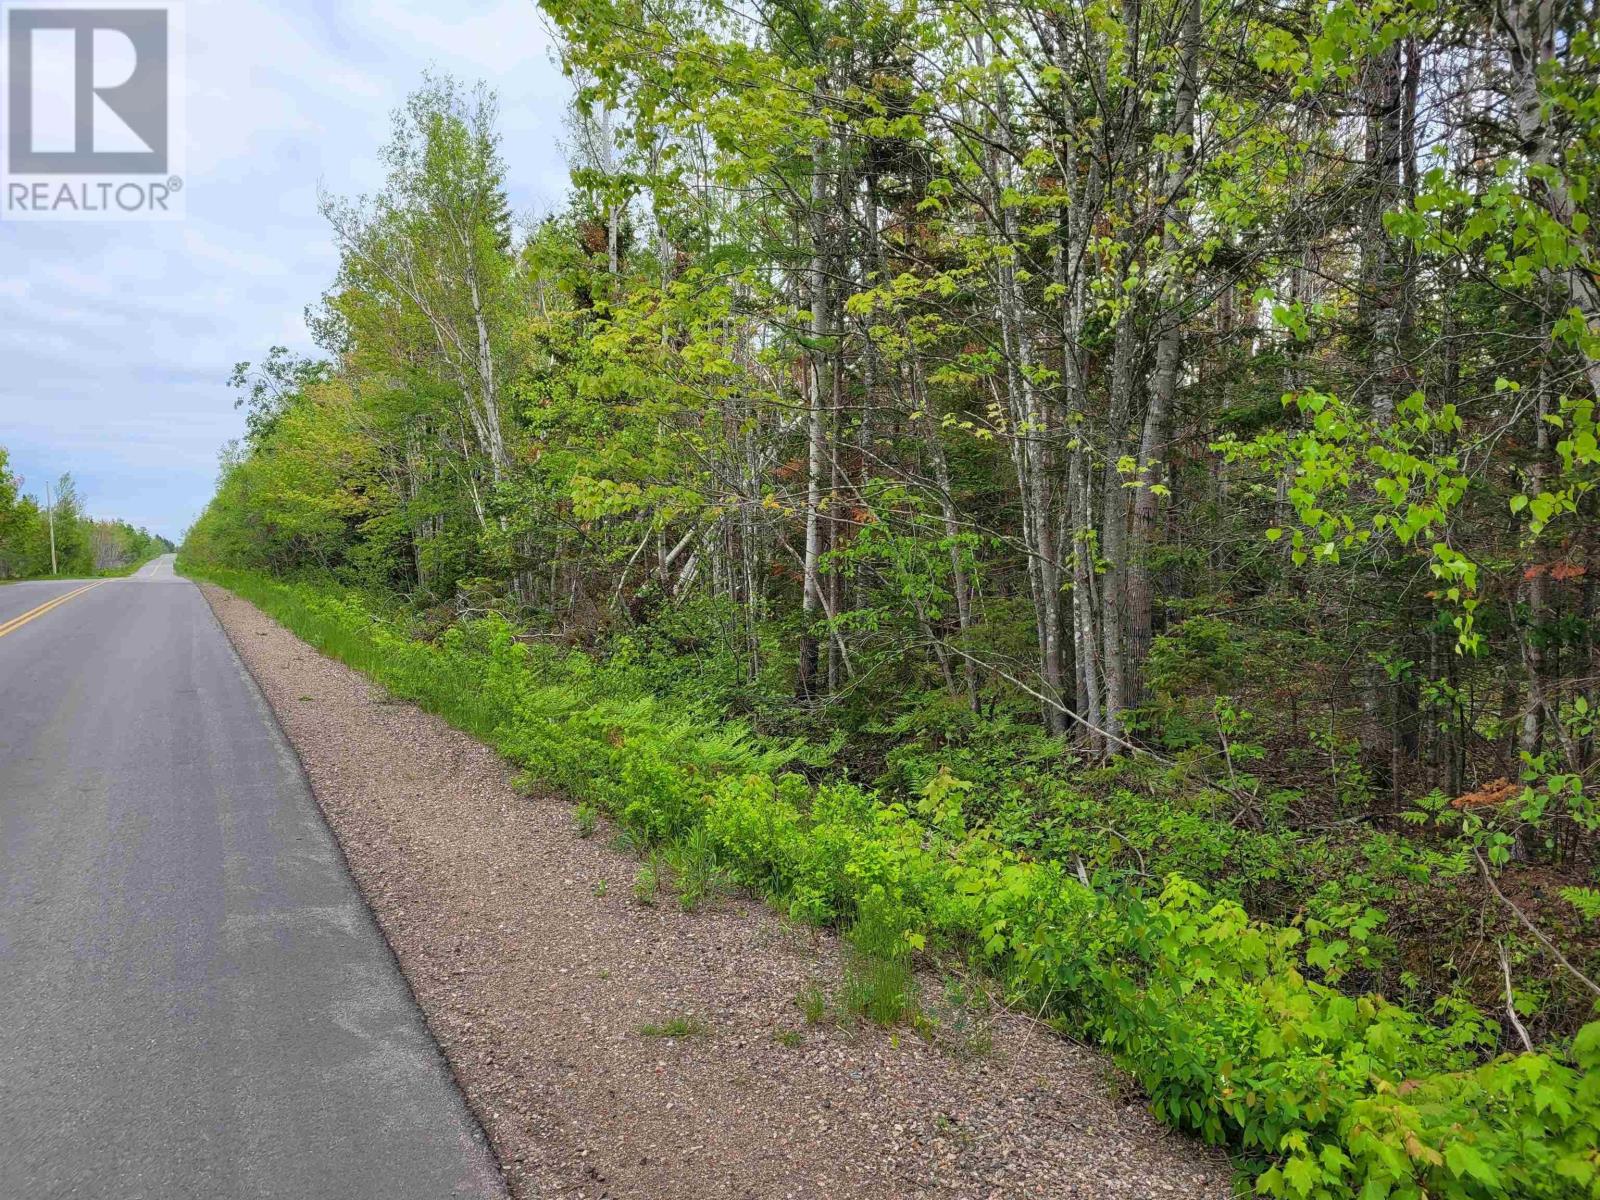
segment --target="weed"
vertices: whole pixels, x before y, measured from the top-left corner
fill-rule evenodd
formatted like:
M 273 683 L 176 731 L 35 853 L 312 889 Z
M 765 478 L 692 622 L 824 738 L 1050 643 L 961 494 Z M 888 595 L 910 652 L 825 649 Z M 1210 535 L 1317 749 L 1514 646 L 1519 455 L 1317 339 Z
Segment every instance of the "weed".
M 588 838 L 595 833 L 598 822 L 598 811 L 592 804 L 584 803 L 576 806 L 574 810 L 574 822 L 577 835 L 581 838 Z
M 914 974 L 908 960 L 855 953 L 847 964 L 842 991 L 842 1005 L 849 1011 L 884 1026 L 899 1024 L 918 1013 Z
M 936 1113 L 933 1122 L 935 1136 L 941 1139 L 947 1139 L 963 1147 L 969 1146 L 974 1142 L 973 1134 L 956 1119 L 942 1113 Z
M 1104 1077 L 1107 1097 L 1113 1106 L 1120 1107 L 1127 1106 L 1138 1093 L 1137 1085 L 1121 1071 L 1113 1067 L 1106 1070 Z
M 957 1030 L 956 1053 L 961 1057 L 968 1059 L 986 1058 L 993 1053 L 994 1045 L 992 1025 L 986 1021 L 964 1026 Z
M 956 975 L 945 977 L 944 1001 L 949 1012 L 948 1044 L 958 1056 L 969 1059 L 987 1057 L 993 1050 L 992 999 L 984 988 L 970 980 Z
M 910 947 L 902 930 L 895 926 L 892 906 L 874 897 L 869 897 L 846 936 L 851 948 L 842 990 L 842 1007 L 885 1027 L 909 1020 L 916 1022 L 921 1015 Z
M 658 872 L 653 862 L 646 862 L 639 867 L 635 874 L 632 887 L 635 901 L 642 906 L 654 906 L 657 900 L 659 881 Z
M 716 901 L 730 889 L 727 875 L 719 863 L 716 852 L 704 827 L 697 827 L 666 852 L 666 860 L 672 871 L 677 898 L 683 911 L 692 912 L 705 904 Z
M 683 1039 L 708 1035 L 710 1031 L 709 1026 L 704 1020 L 692 1014 L 680 1014 L 668 1018 L 658 1024 L 646 1024 L 641 1026 L 639 1031 L 643 1036 L 652 1038 Z
M 802 1013 L 807 1024 L 813 1026 L 820 1025 L 826 1019 L 828 1004 L 827 995 L 820 985 L 813 983 L 802 989 L 796 998 L 796 1003 Z
M 796 1049 L 804 1045 L 804 1036 L 797 1030 L 779 1030 L 773 1034 L 773 1041 L 786 1048 Z
M 591 888 L 592 894 L 598 898 L 604 898 L 608 893 L 609 888 L 607 880 L 603 878 L 594 882 Z
M 990 1012 L 992 1006 L 988 992 L 982 987 L 971 980 L 958 975 L 950 974 L 944 978 L 944 998 L 949 1007 L 968 1013 L 979 1014 Z

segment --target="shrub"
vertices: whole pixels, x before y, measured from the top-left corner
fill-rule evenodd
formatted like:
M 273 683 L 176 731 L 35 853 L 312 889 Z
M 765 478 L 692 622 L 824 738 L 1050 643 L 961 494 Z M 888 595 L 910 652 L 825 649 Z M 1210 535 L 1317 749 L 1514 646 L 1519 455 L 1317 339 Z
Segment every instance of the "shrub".
M 218 580 L 253 599 L 319 647 L 368 672 L 384 686 L 489 739 L 534 779 L 617 815 L 642 843 L 676 844 L 676 862 L 725 874 L 804 919 L 847 927 L 854 964 L 844 1001 L 874 1019 L 898 1019 L 915 1008 L 909 958 L 933 939 L 966 950 L 1003 981 L 1012 998 L 1101 1042 L 1144 1087 L 1157 1114 L 1173 1124 L 1235 1147 L 1258 1169 L 1257 1192 L 1293 1200 L 1454 1200 L 1594 1198 L 1600 1193 L 1600 1023 L 1587 1024 L 1569 1045 L 1482 1061 L 1498 1027 L 1465 1003 L 1416 1013 L 1374 994 L 1350 996 L 1315 976 L 1334 976 L 1351 949 L 1332 920 L 1266 924 L 1174 870 L 1154 893 L 1086 888 L 1059 860 L 1031 854 L 980 814 L 1002 811 L 949 772 L 924 773 L 916 811 L 845 782 L 815 786 L 783 771 L 800 747 L 762 743 L 741 726 L 665 709 L 618 670 L 599 668 L 582 656 L 530 651 L 493 619 L 450 630 L 438 644 L 414 643 L 359 598 L 231 574 Z M 635 899 L 653 904 L 660 871 L 653 856 L 634 878 Z M 1184 650 L 1226 661 L 1226 649 L 1197 627 Z M 799 999 L 808 1021 L 826 1004 L 810 990 Z M 1343 923 L 1369 931 L 1375 921 L 1354 910 Z

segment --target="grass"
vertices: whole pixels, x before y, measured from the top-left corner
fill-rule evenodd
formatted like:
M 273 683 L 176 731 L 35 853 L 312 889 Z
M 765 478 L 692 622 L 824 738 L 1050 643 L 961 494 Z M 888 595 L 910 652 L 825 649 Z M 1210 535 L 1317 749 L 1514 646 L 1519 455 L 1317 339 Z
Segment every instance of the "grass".
M 693 1014 L 680 1014 L 668 1018 L 657 1024 L 645 1024 L 640 1027 L 639 1031 L 644 1037 L 666 1039 L 685 1039 L 710 1035 L 710 1027 L 704 1020 Z
M 865 904 L 845 935 L 850 948 L 841 993 L 841 1006 L 849 1013 L 863 1017 L 882 1026 L 893 1026 L 909 1021 L 916 1024 L 921 1016 L 917 983 L 909 945 L 889 914 L 875 903 Z
M 101 578 L 118 578 L 130 576 L 160 555 L 152 555 L 152 556 L 124 566 L 99 570 L 94 573 L 94 577 Z
M 826 1019 L 828 1007 L 828 997 L 821 985 L 813 983 L 800 991 L 796 998 L 796 1004 L 800 1009 L 807 1024 L 814 1026 L 822 1024 Z
M 659 874 L 653 862 L 646 862 L 639 867 L 635 874 L 632 887 L 634 899 L 640 906 L 653 907 L 657 901 L 659 885 Z
M 497 745 L 495 733 L 505 717 L 487 692 L 478 669 L 464 656 L 441 656 L 428 653 L 428 647 L 379 636 L 377 627 L 371 620 L 353 625 L 345 615 L 318 606 L 307 591 L 277 583 L 268 577 L 230 570 L 186 571 L 188 577 L 217 584 L 256 605 L 313 647 L 363 673 L 397 699 L 413 702 L 490 745 Z
M 857 953 L 852 955 L 846 966 L 841 992 L 841 1003 L 845 1010 L 885 1027 L 901 1024 L 913 1019 L 920 1013 L 914 971 L 907 959 Z
M 690 912 L 721 899 L 731 891 L 731 883 L 720 864 L 703 828 L 697 826 L 682 840 L 668 847 L 663 857 L 671 872 L 676 896 L 683 911 Z

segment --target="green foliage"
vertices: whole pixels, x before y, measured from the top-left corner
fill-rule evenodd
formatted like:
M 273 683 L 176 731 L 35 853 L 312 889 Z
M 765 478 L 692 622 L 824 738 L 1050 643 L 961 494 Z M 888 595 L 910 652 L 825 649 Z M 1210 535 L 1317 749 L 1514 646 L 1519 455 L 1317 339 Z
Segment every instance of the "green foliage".
M 1600 1114 L 1600 1022 L 1586 1026 L 1569 1048 L 1480 1060 L 1497 1035 L 1494 1023 L 1460 1002 L 1417 1014 L 1374 994 L 1349 995 L 1315 976 L 1335 977 L 1382 918 L 1362 908 L 1331 920 L 1269 925 L 1175 873 L 1154 894 L 1087 888 L 1057 862 L 1011 850 L 992 826 L 973 821 L 970 785 L 947 773 L 929 778 L 914 809 L 845 783 L 814 785 L 781 770 L 792 749 L 765 749 L 746 732 L 677 722 L 582 657 L 530 650 L 493 618 L 449 631 L 437 645 L 411 641 L 357 598 L 233 574 L 224 580 L 268 608 L 314 644 L 369 671 L 395 694 L 416 700 L 489 739 L 542 783 L 571 788 L 642 834 L 678 846 L 679 863 L 707 862 L 804 919 L 845 926 L 854 965 L 845 985 L 844 1006 L 886 1023 L 915 1012 L 914 955 L 935 943 L 962 947 L 1002 979 L 1014 999 L 1097 1039 L 1139 1080 L 1163 1119 L 1233 1147 L 1262 1166 L 1258 1189 L 1280 1197 L 1577 1197 L 1593 1194 Z M 647 862 L 635 883 L 635 896 L 653 901 L 657 868 Z M 826 1005 L 814 990 L 799 999 L 809 1021 Z
M 703 825 L 696 825 L 666 849 L 663 858 L 671 871 L 676 895 L 682 911 L 691 912 L 715 901 L 728 890 L 727 877 L 719 863 L 717 848 L 711 841 Z
M 936 955 L 986 968 L 1013 1002 L 1111 1048 L 1168 1120 L 1239 1149 L 1265 1191 L 1290 1196 L 1579 1195 L 1591 1095 L 1567 1084 L 1589 1004 L 1476 879 L 1480 868 L 1544 887 L 1538 915 L 1574 959 L 1593 953 L 1583 915 L 1595 864 L 1594 581 L 1600 328 L 1592 149 L 1600 140 L 1600 41 L 1550 5 L 1350 4 L 1256 10 L 1153 0 L 1117 7 L 611 5 L 544 0 L 577 87 L 571 205 L 514 238 L 491 96 L 431 77 L 397 114 L 379 196 L 322 205 L 340 244 L 340 274 L 315 318 L 326 362 L 270 352 L 261 372 L 240 371 L 250 425 L 185 548 L 185 563 L 312 580 L 287 589 L 236 575 L 326 646 L 502 749 L 532 786 L 563 790 L 642 858 L 634 896 L 696 907 L 742 885 L 797 919 L 848 931 L 843 1014 L 916 1021 L 915 966 Z M 1491 919 L 1519 959 L 1513 997 L 1542 1052 L 1499 1060 L 1503 979 L 1482 957 Z M 1544 1099 L 1516 1094 L 1517 1071 L 1537 1074 Z
M 1600 889 L 1592 888 L 1569 887 L 1560 889 L 1559 895 L 1581 913 L 1585 920 L 1592 922 L 1600 922 Z
M 1201 616 L 1187 619 L 1165 634 L 1154 643 L 1146 665 L 1150 686 L 1157 691 L 1170 692 L 1189 689 L 1207 690 L 1225 694 L 1237 690 L 1245 667 L 1245 658 L 1233 627 L 1218 618 Z

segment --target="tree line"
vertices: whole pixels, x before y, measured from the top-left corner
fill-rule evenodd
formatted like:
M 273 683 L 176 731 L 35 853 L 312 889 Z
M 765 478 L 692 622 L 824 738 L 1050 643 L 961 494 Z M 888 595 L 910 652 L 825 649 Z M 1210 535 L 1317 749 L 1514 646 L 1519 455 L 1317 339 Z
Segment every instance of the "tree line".
M 176 549 L 169 540 L 120 519 L 97 519 L 87 516 L 86 503 L 70 473 L 63 474 L 50 488 L 48 499 L 22 492 L 24 481 L 9 469 L 9 454 L 0 445 L 0 579 L 25 578 L 54 575 L 83 576 L 130 567 Z
M 1581 960 L 1595 953 L 1595 581 L 1600 311 L 1591 177 L 1600 112 L 1593 5 L 1535 0 L 1385 0 L 1298 7 L 1247 0 L 1047 0 L 910 6 L 814 0 L 742 8 L 713 0 L 545 0 L 575 92 L 566 139 L 574 186 L 563 211 L 519 224 L 510 212 L 492 94 L 433 77 L 396 113 L 381 192 L 321 202 L 341 258 L 336 281 L 310 312 L 320 358 L 274 351 L 234 372 L 248 433 L 225 454 L 217 495 L 185 545 L 191 561 L 324 576 L 409 599 L 430 620 L 502 612 L 536 637 L 600 649 L 666 647 L 680 678 L 764 730 L 814 735 L 855 775 L 894 779 L 908 745 L 960 750 L 1004 798 L 1016 839 L 1090 837 L 1005 763 L 1005 739 L 1044 737 L 1053 769 L 1100 789 L 1108 771 L 1155 770 L 1098 809 L 1094 845 L 1136 881 L 1157 848 L 1285 920 L 1314 903 L 1359 927 L 1368 900 L 1410 912 L 1362 976 L 1503 1004 L 1501 963 L 1467 936 L 1473 914 L 1492 913 L 1534 984 L 1504 987 L 1540 1039 L 1575 1027 L 1588 995 L 1509 915 L 1527 913 Z M 1476 883 L 1481 874 L 1529 872 L 1514 896 Z

